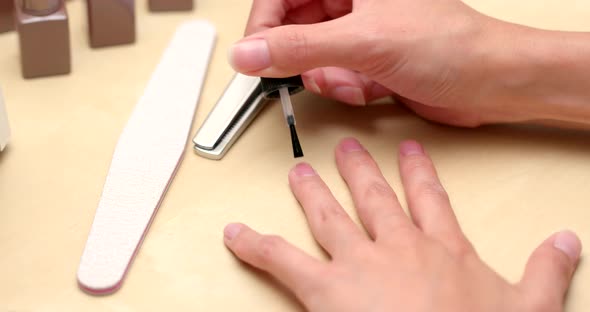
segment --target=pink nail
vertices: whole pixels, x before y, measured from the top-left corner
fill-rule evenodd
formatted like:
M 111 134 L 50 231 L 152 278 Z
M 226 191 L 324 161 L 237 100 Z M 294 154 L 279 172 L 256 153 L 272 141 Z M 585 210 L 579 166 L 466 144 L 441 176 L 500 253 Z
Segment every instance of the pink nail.
M 271 60 L 268 45 L 266 40 L 258 38 L 259 39 L 245 39 L 236 43 L 230 48 L 229 55 L 229 60 L 230 64 L 235 70 L 243 72 L 250 72 L 262 70 L 271 66 Z
M 342 140 L 340 144 L 340 148 L 342 151 L 347 153 L 350 152 L 364 151 L 365 150 L 363 146 L 359 143 L 359 141 L 353 138 L 348 138 L 343 140 Z
M 300 163 L 295 166 L 294 171 L 298 176 L 313 176 L 317 175 L 316 171 L 308 164 L 306 163 Z
M 570 231 L 564 231 L 557 233 L 554 242 L 554 247 L 560 250 L 566 254 L 574 263 L 579 259 L 581 251 L 581 244 L 576 234 Z
M 229 223 L 224 229 L 224 238 L 230 241 L 237 236 L 242 229 L 243 227 L 243 225 L 238 223 Z
M 305 80 L 307 80 L 307 84 L 311 91 L 319 95 L 322 93 L 320 88 L 315 80 L 311 77 L 310 77 Z
M 401 143 L 400 148 L 400 153 L 404 156 L 420 155 L 424 155 L 424 150 L 422 146 L 418 143 L 415 141 L 405 141 Z
M 363 92 L 360 88 L 355 87 L 343 86 L 334 88 L 331 92 L 331 95 L 336 99 L 349 104 L 358 106 L 362 106 L 366 105 L 366 101 Z

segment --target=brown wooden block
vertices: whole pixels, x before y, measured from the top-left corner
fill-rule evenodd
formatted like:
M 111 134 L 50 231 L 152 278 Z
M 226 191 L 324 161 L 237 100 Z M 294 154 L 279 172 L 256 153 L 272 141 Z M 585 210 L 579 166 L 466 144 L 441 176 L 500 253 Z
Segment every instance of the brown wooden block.
M 134 43 L 136 36 L 135 21 L 135 0 L 87 0 L 87 9 L 89 25 L 90 45 L 93 47 L 100 47 Z
M 194 0 L 149 0 L 149 7 L 150 11 L 189 11 L 193 9 L 194 5 Z
M 25 78 L 30 78 L 63 74 L 69 73 L 71 69 L 70 42 L 68 19 L 67 12 L 63 0 L 17 0 L 15 11 L 16 27 L 19 37 L 21 59 L 22 73 Z
M 0 0 L 0 33 L 9 31 L 14 30 L 14 20 L 13 16 L 14 12 L 14 0 Z

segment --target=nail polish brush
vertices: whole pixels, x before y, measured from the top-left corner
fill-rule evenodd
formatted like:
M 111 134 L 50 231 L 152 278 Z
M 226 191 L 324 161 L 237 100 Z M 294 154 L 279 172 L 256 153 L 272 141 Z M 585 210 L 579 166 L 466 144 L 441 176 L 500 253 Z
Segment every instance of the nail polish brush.
M 290 130 L 291 139 L 294 157 L 297 158 L 304 156 L 298 137 L 295 125 L 296 125 L 292 104 L 290 96 L 302 90 L 303 88 L 303 84 L 301 76 L 292 76 L 294 77 L 280 78 L 261 78 L 262 91 L 266 93 L 266 97 L 274 99 L 280 98 L 285 119 Z

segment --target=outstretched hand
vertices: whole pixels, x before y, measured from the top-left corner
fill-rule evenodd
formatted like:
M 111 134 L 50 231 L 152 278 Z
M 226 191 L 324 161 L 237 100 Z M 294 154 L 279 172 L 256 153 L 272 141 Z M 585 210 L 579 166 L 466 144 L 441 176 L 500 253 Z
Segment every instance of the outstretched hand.
M 476 311 L 481 312 L 514 311 L 523 312 L 562 311 L 566 293 L 580 256 L 581 244 L 575 234 L 566 231 L 552 235 L 537 248 L 531 256 L 521 281 L 516 284 L 510 284 L 479 259 L 474 249 L 462 232 L 451 207 L 449 199 L 437 176 L 434 166 L 421 145 L 413 141 L 402 142 L 399 151 L 399 166 L 411 217 L 406 216 L 393 189 L 388 185 L 379 168 L 370 155 L 355 139 L 344 139 L 336 149 L 336 162 L 342 176 L 348 185 L 360 218 L 368 236 L 351 220 L 314 169 L 305 163 L 298 164 L 289 174 L 290 187 L 304 210 L 314 237 L 330 256 L 330 261 L 322 261 L 311 256 L 277 236 L 260 234 L 243 224 L 234 223 L 225 227 L 225 244 L 239 259 L 269 273 L 290 289 L 309 311 L 396 311 L 400 312 L 433 311 Z

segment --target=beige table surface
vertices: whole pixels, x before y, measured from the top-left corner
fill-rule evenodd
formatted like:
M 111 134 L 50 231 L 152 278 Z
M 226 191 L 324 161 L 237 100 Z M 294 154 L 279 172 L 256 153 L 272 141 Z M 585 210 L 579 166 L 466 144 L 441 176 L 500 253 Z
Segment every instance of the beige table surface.
M 251 1 L 231 0 L 199 0 L 194 13 L 149 14 L 143 0 L 138 2 L 138 44 L 95 50 L 89 49 L 83 1 L 77 0 L 68 3 L 73 51 L 73 73 L 68 76 L 25 81 L 20 75 L 16 33 L 0 34 L 0 84 L 3 88 L 14 136 L 11 145 L 0 157 L 0 311 L 301 311 L 295 300 L 265 276 L 237 262 L 222 244 L 222 228 L 227 222 L 240 220 L 264 232 L 278 233 L 316 256 L 321 255 L 308 230 L 302 212 L 288 190 L 287 171 L 295 162 L 291 157 L 288 136 L 278 105 L 267 108 L 222 161 L 212 161 L 194 155 L 188 142 L 185 158 L 120 291 L 111 296 L 92 297 L 78 290 L 75 275 L 118 136 L 177 24 L 192 18 L 208 19 L 218 28 L 218 39 L 191 135 L 191 139 L 233 73 L 226 61 L 226 49 L 241 36 Z M 401 191 L 394 148 L 404 138 L 414 138 L 423 142 L 434 158 L 463 227 L 484 259 L 510 281 L 518 280 L 531 249 L 554 231 L 566 228 L 574 229 L 585 243 L 590 245 L 590 133 L 527 127 L 493 126 L 471 131 L 429 124 L 401 108 L 383 104 L 365 109 L 352 108 L 305 94 L 295 99 L 300 134 L 306 154 L 306 161 L 313 163 L 349 211 L 353 211 L 347 191 L 334 166 L 332 148 L 344 136 L 356 136 L 371 150 L 394 187 Z M 568 30 L 590 30 L 590 3 L 586 0 L 469 0 L 471 5 L 491 15 L 538 27 Z M 590 267 L 583 260 L 572 287 L 566 311 L 587 311 L 590 304 Z

